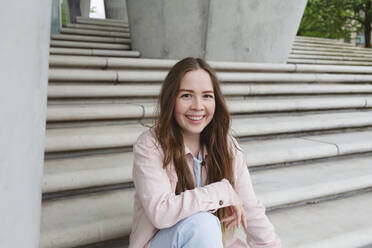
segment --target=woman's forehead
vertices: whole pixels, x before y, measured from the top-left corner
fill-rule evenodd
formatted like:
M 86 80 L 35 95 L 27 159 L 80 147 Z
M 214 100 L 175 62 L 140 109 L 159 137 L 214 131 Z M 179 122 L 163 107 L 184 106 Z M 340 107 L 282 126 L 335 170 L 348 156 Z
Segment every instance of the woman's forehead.
M 209 75 L 205 70 L 199 69 L 200 70 L 195 70 L 187 72 L 182 79 L 180 85 L 180 90 L 183 89 L 197 91 L 213 91 L 213 87 L 211 79 Z

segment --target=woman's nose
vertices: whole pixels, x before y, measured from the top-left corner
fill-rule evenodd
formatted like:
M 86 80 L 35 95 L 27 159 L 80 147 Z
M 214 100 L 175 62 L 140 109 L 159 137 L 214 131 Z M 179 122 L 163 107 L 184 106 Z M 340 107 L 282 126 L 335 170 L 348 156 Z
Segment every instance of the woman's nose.
M 194 97 L 192 105 L 192 108 L 195 109 L 199 110 L 203 108 L 201 100 L 199 97 Z

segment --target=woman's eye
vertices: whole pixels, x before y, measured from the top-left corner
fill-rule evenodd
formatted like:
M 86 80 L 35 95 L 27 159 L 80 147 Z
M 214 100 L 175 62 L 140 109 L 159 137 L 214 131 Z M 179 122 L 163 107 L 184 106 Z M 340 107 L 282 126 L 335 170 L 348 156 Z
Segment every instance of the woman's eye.
M 214 95 L 208 94 L 204 95 L 205 98 L 208 98 L 213 99 L 214 97 Z
M 191 96 L 191 94 L 182 94 L 181 97 L 184 98 L 190 98 Z

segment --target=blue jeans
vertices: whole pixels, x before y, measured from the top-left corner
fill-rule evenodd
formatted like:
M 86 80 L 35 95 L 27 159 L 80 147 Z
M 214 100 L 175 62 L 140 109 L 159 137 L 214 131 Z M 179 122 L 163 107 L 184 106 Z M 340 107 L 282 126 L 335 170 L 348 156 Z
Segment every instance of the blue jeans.
M 221 227 L 220 222 L 218 218 L 212 214 L 207 212 L 199 212 L 176 223 L 174 226 L 167 228 L 159 230 L 152 239 L 151 242 L 150 248 L 219 248 L 223 248 Z

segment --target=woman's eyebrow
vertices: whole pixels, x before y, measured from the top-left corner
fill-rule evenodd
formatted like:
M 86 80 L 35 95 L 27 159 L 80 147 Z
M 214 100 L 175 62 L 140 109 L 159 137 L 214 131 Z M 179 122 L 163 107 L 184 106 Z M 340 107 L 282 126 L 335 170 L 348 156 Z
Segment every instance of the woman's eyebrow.
M 183 91 L 190 92 L 195 92 L 193 90 L 189 89 L 179 89 L 179 92 Z M 212 90 L 208 90 L 206 91 L 202 91 L 202 93 L 214 93 L 214 91 Z

